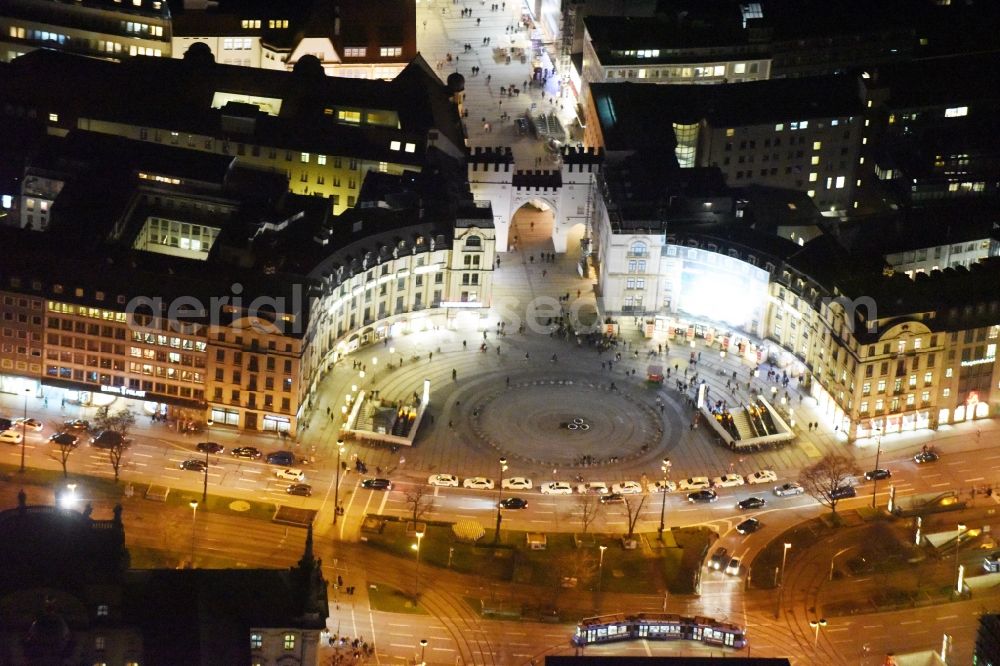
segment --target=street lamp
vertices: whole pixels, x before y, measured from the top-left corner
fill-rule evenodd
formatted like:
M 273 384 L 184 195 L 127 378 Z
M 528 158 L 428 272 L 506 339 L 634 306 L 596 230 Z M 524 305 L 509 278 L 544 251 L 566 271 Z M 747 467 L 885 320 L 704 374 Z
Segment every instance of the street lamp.
M 24 473 L 26 469 L 25 464 L 26 427 L 27 419 L 27 411 L 28 397 L 31 392 L 31 388 L 25 388 L 24 408 L 22 424 L 22 430 L 21 453 L 19 473 Z
M 779 585 L 783 587 L 783 573 L 785 565 L 788 552 L 792 546 L 792 544 L 787 542 L 783 544 L 783 551 L 781 567 L 779 575 Z
M 603 571 L 603 565 L 604 553 L 608 547 L 601 544 L 599 547 L 600 551 L 599 562 L 599 569 L 598 592 L 602 591 Z
M 344 441 L 341 439 L 337 441 L 337 462 L 336 469 L 335 492 L 335 513 L 333 523 L 335 525 L 337 524 L 340 511 L 339 492 L 341 469 L 342 465 L 341 458 L 345 445 Z
M 502 513 L 501 509 L 502 499 L 502 491 L 503 477 L 504 473 L 507 469 L 507 460 L 504 456 L 499 459 L 499 469 L 500 471 L 498 489 L 498 498 L 496 524 L 496 529 L 494 539 L 495 544 L 499 542 L 501 524 L 502 520 Z
M 425 659 L 425 650 L 428 643 L 428 639 L 420 639 L 421 654 L 421 666 L 423 666 L 426 664 Z
M 881 441 L 882 431 L 880 427 L 876 427 L 876 445 L 877 449 L 876 453 L 875 470 L 873 481 L 872 508 L 876 509 L 876 496 L 878 480 L 878 474 L 881 450 Z
M 815 632 L 814 645 L 814 651 L 818 645 L 818 639 L 819 633 L 821 628 L 827 626 L 827 621 L 825 618 L 820 618 L 822 619 L 808 621 L 811 628 L 814 628 Z
M 669 458 L 663 458 L 661 466 L 661 471 L 663 475 L 661 491 L 662 491 L 661 506 L 660 522 L 658 530 L 658 537 L 661 542 L 663 541 L 663 534 L 665 527 L 665 505 L 667 493 L 667 483 L 671 462 Z
M 956 547 L 956 565 L 959 572 L 959 578 L 961 578 L 962 568 L 961 564 L 959 563 L 959 559 L 960 541 L 962 534 L 966 529 L 966 525 L 962 524 L 957 524 Z
M 416 552 L 415 586 L 414 601 L 419 597 L 419 580 L 420 558 L 420 552 L 421 542 L 424 535 L 424 531 L 417 531 L 415 534 L 418 543 L 410 545 Z
M 210 447 L 206 446 L 205 453 L 205 466 L 203 478 L 203 497 L 202 502 L 207 505 L 208 468 L 209 466 L 209 455 Z M 215 423 L 211 420 L 207 420 L 206 423 L 208 430 L 208 438 L 211 442 L 211 426 Z
M 192 509 L 192 525 L 191 548 L 191 564 L 193 568 L 195 542 L 196 515 L 199 504 L 198 500 L 190 500 L 189 505 Z

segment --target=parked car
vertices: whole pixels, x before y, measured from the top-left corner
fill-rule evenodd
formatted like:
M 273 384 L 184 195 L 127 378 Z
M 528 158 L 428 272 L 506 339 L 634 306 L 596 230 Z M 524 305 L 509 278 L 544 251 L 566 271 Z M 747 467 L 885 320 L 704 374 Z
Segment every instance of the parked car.
M 231 450 L 231 455 L 237 458 L 246 459 L 259 459 L 262 455 L 261 451 L 254 447 L 245 446 L 243 447 L 237 447 Z
M 311 495 L 312 489 L 310 485 L 303 483 L 290 484 L 286 489 L 286 493 L 297 496 L 310 497 Z
M 502 489 L 525 490 L 530 490 L 533 486 L 531 480 L 524 477 L 512 477 L 502 480 Z
M 436 474 L 430 476 L 428 479 L 428 484 L 433 486 L 452 487 L 459 487 L 459 480 L 457 476 L 448 474 Z
M 621 503 L 625 503 L 625 497 L 620 493 L 609 493 L 611 494 L 601 495 L 600 500 L 601 504 Z
M 669 480 L 659 480 L 654 484 L 655 492 L 673 492 L 679 489 L 675 481 Z
M 361 485 L 363 488 L 377 490 L 383 490 L 388 491 L 392 489 L 392 483 L 389 479 L 383 478 L 370 478 L 362 481 Z
M 777 476 L 775 472 L 771 470 L 760 470 L 750 475 L 746 476 L 746 482 L 750 484 L 769 483 L 773 482 L 777 480 Z
M 555 481 L 542 484 L 539 491 L 543 494 L 568 495 L 573 493 L 573 488 L 568 483 Z
M 100 432 L 95 436 L 90 439 L 90 445 L 99 448 L 104 448 L 108 449 L 127 444 L 126 440 L 119 432 L 111 430 L 105 430 Z
M 698 477 L 693 477 L 683 480 L 678 483 L 677 488 L 682 491 L 689 490 L 694 490 L 706 488 L 706 489 L 711 487 L 711 482 L 709 478 L 705 476 Z
M 837 500 L 856 497 L 856 488 L 852 485 L 846 485 L 836 488 L 830 492 L 830 498 Z
M 44 426 L 42 422 L 33 418 L 16 418 L 13 423 L 15 427 L 22 427 L 22 425 L 27 429 L 37 432 L 41 432 Z
M 985 571 L 991 573 L 996 573 L 1000 572 L 1000 550 L 985 557 L 983 566 Z
M 756 531 L 761 527 L 760 521 L 756 518 L 749 518 L 736 525 L 736 531 L 741 534 L 746 535 Z
M 287 466 L 293 465 L 296 462 L 294 453 L 290 451 L 278 451 L 267 454 L 265 459 L 268 464 Z
M 463 482 L 463 488 L 476 489 L 492 490 L 495 485 L 493 480 L 485 477 L 474 477 L 470 478 L 466 478 Z
M 723 547 L 717 547 L 708 563 L 708 567 L 717 571 L 721 571 L 728 564 L 729 558 L 727 549 Z
M 741 564 L 741 557 L 734 557 L 730 559 L 729 563 L 726 568 L 725 573 L 728 575 L 738 576 L 740 574 Z
M 735 487 L 744 485 L 745 481 L 743 477 L 739 474 L 729 473 L 716 477 L 712 480 L 712 484 L 716 487 Z
M 598 494 L 602 495 L 610 492 L 606 483 L 602 482 L 589 482 L 580 484 L 577 487 L 577 492 L 581 494 Z
M 737 508 L 744 510 L 749 510 L 761 508 L 766 505 L 766 501 L 763 497 L 752 496 L 737 503 Z
M 611 490 L 613 493 L 626 494 L 637 494 L 642 493 L 643 490 L 641 485 L 637 482 L 633 481 L 624 481 L 624 482 L 613 484 Z
M 79 438 L 78 436 L 64 432 L 60 432 L 50 436 L 49 441 L 58 446 L 77 447 Z
M 508 510 L 518 510 L 525 509 L 529 503 L 525 500 L 518 497 L 509 497 L 499 501 L 500 508 Z
M 804 488 L 798 482 L 788 482 L 774 487 L 773 491 L 776 496 L 783 497 L 799 495 L 804 493 Z
M 286 468 L 275 471 L 275 476 L 280 479 L 285 480 L 289 480 L 301 482 L 305 480 L 305 475 L 302 470 L 295 468 Z
M 23 440 L 23 435 L 20 430 L 16 430 L 8 429 L 0 432 L 0 442 L 4 442 L 14 444 L 20 444 Z
M 215 442 L 202 442 L 197 444 L 196 450 L 203 453 L 216 454 L 220 454 L 224 452 L 224 446 Z
M 4 418 L 0 417 L 0 431 L 11 429 L 13 425 L 13 421 L 8 418 Z
M 200 472 L 204 472 L 208 467 L 203 460 L 195 459 L 186 459 L 179 464 L 179 468 L 183 470 Z
M 877 480 L 881 480 L 886 479 L 891 477 L 891 472 L 886 469 L 877 469 L 866 472 L 863 477 L 868 481 Z
M 718 497 L 715 491 L 708 489 L 697 490 L 686 495 L 689 502 L 713 502 L 717 501 Z
M 922 451 L 914 456 L 914 461 L 918 464 L 932 463 L 938 461 L 940 457 L 935 451 L 929 450 Z
M 72 430 L 83 430 L 85 431 L 90 429 L 89 421 L 81 419 L 72 419 L 64 422 L 64 428 Z

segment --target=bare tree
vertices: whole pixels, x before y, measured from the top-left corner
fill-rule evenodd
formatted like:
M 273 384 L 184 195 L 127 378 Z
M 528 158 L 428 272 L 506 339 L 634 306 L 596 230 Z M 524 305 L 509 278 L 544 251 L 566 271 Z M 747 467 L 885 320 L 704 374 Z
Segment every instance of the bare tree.
M 73 436 L 64 433 L 50 440 L 58 448 L 59 454 L 59 458 L 64 474 L 64 478 L 68 478 L 68 461 L 70 456 L 77 447 L 77 439 Z
M 109 438 L 108 444 L 109 458 L 114 471 L 115 483 L 119 480 L 120 470 L 124 454 L 128 444 L 127 436 L 131 428 L 135 423 L 135 416 L 128 408 L 124 408 L 112 414 L 108 406 L 103 406 L 98 411 L 94 421 L 99 430 L 117 433 L 118 437 Z
M 597 496 L 588 494 L 583 494 L 576 496 L 574 513 L 579 520 L 582 527 L 582 533 L 586 535 L 591 525 L 599 515 L 602 505 Z
M 852 457 L 837 453 L 829 453 L 814 464 L 801 470 L 799 480 L 806 491 L 820 503 L 831 508 L 832 513 L 836 515 L 836 507 L 841 498 L 834 492 L 851 483 L 860 470 Z
M 411 514 L 414 524 L 427 513 L 433 510 L 435 506 L 435 500 L 433 496 L 429 494 L 430 490 L 428 486 L 422 485 L 418 485 L 412 490 L 405 493 L 405 500 L 408 510 Z
M 570 551 L 565 551 L 554 558 L 552 570 L 558 574 L 553 577 L 553 584 L 559 588 L 563 587 L 563 579 L 576 579 L 576 589 L 582 589 L 586 587 L 596 578 L 599 567 L 599 557 L 594 553 L 594 549 L 577 549 Z
M 629 496 L 624 496 L 624 505 L 627 516 L 628 531 L 626 536 L 626 540 L 631 541 L 633 540 L 635 528 L 643 507 L 649 496 L 645 493 L 639 496 L 638 502 L 635 502 L 635 496 L 630 500 Z

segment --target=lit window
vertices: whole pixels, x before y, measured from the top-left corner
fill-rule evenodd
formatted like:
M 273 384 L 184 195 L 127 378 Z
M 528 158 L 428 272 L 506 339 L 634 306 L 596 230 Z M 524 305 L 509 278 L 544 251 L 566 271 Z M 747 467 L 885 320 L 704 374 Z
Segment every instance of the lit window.
M 840 189 L 844 188 L 845 184 L 845 177 L 843 176 L 837 176 L 835 185 L 836 189 Z
M 317 161 L 319 165 L 326 165 L 327 161 L 327 156 L 323 155 L 318 155 L 317 157 Z
M 942 393 L 944 398 L 946 398 L 950 397 L 950 388 L 945 388 Z
M 735 74 L 744 74 L 746 71 L 746 63 L 735 63 L 733 66 L 733 70 Z
M 807 192 L 807 196 L 811 197 L 809 198 L 814 198 L 815 196 L 815 190 L 808 190 Z
M 251 633 L 250 639 L 251 645 L 251 649 L 261 649 L 263 640 L 262 634 L 258 633 Z
M 360 123 L 361 115 L 359 111 L 353 111 L 339 110 L 338 113 L 338 120 L 342 120 L 348 122 L 356 123 Z
M 814 165 L 818 165 L 820 160 L 819 156 L 812 156 L 811 159 L 811 164 Z
M 295 648 L 296 637 L 295 634 L 285 634 L 283 644 L 285 650 L 294 650 Z
M 404 147 L 404 151 L 408 153 L 414 153 L 415 151 L 415 144 L 413 143 L 407 142 Z
M 966 116 L 968 113 L 968 106 L 957 107 L 947 108 L 945 111 L 945 118 Z
M 810 181 L 808 182 L 816 182 L 818 177 L 818 173 L 816 172 L 810 172 L 808 180 Z
M 302 163 L 309 163 L 310 159 L 310 154 L 305 152 L 301 153 L 300 159 Z
M 728 128 L 726 131 L 726 136 L 729 137 L 733 137 L 736 131 L 732 128 Z
M 945 377 L 950 379 L 953 375 L 953 369 L 951 368 L 947 368 L 945 372 Z
M 401 150 L 401 142 L 399 141 L 391 141 L 390 144 L 390 150 L 397 151 Z
M 813 144 L 813 150 L 816 151 L 820 150 L 823 144 L 819 141 L 814 141 Z
M 97 636 L 95 639 L 95 650 L 99 651 L 104 650 L 106 645 L 106 641 L 105 637 L 101 636 Z
M 775 131 L 778 132 L 783 131 L 784 127 L 784 124 L 780 123 L 775 125 Z
M 107 617 L 109 613 L 109 606 L 106 604 L 98 604 L 96 613 L 98 617 Z

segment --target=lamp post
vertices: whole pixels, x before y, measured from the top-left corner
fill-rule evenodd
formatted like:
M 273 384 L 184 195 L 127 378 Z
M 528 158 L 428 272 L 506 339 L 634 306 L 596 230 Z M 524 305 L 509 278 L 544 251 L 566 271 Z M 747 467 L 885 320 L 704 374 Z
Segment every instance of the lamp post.
M 598 588 L 598 592 L 602 592 L 603 572 L 603 565 L 604 553 L 608 546 L 601 545 L 599 547 L 600 551 L 599 562 L 599 573 Z
M 209 451 L 210 447 L 206 446 L 205 455 L 205 467 L 203 477 L 203 496 L 202 501 L 207 507 L 208 468 L 209 466 Z M 205 422 L 208 430 L 208 438 L 211 442 L 211 427 L 213 423 L 212 419 Z
M 423 666 L 426 664 L 425 659 L 425 650 L 428 643 L 428 639 L 420 639 L 420 645 L 421 649 L 420 656 L 421 666 Z
M 882 432 L 881 428 L 876 427 L 876 445 L 877 449 L 876 453 L 875 470 L 875 474 L 873 480 L 872 507 L 874 510 L 876 507 L 876 498 L 878 479 L 878 474 L 881 450 L 881 440 Z
M 668 488 L 667 489 L 667 484 L 669 472 L 671 466 L 671 462 L 669 458 L 663 458 L 661 466 L 661 471 L 663 476 L 661 489 L 662 493 L 661 504 L 660 522 L 658 530 L 658 537 L 661 542 L 663 541 L 663 534 L 665 527 L 665 505 Z
M 775 618 L 779 618 L 783 596 L 783 580 L 784 570 L 788 552 L 793 544 L 785 542 L 783 548 L 781 565 L 777 572 L 777 585 L 778 589 L 776 609 L 775 614 Z
M 499 542 L 501 524 L 502 520 L 502 491 L 503 477 L 504 473 L 507 469 L 507 460 L 504 456 L 499 459 L 499 469 L 500 471 L 498 489 L 498 499 L 496 521 L 496 527 L 494 539 L 495 544 Z
M 335 483 L 335 513 L 333 523 L 335 525 L 337 524 L 340 511 L 339 492 L 341 470 L 342 464 L 341 459 L 345 444 L 343 440 L 339 439 L 337 442 L 337 459 Z
M 27 417 L 27 411 L 28 397 L 31 391 L 30 387 L 25 389 L 24 407 L 22 425 L 22 431 L 21 452 L 19 473 L 24 473 L 26 469 L 25 464 L 26 427 Z
M 424 535 L 424 531 L 417 531 L 415 535 L 417 539 L 417 543 L 410 546 L 416 551 L 415 585 L 414 602 L 419 598 L 419 581 L 420 559 L 420 553 L 421 541 Z
M 192 525 L 191 548 L 191 564 L 193 568 L 195 545 L 196 514 L 199 504 L 198 500 L 190 500 L 189 505 L 192 509 Z
M 956 545 L 956 566 L 959 567 L 961 566 L 959 562 L 960 541 L 962 534 L 966 529 L 966 525 L 962 524 L 957 524 Z
M 808 623 L 812 629 L 813 627 L 815 631 L 814 644 L 814 651 L 818 646 L 818 639 L 819 633 L 821 628 L 827 626 L 827 621 L 825 618 L 821 618 L 817 620 L 812 620 Z

